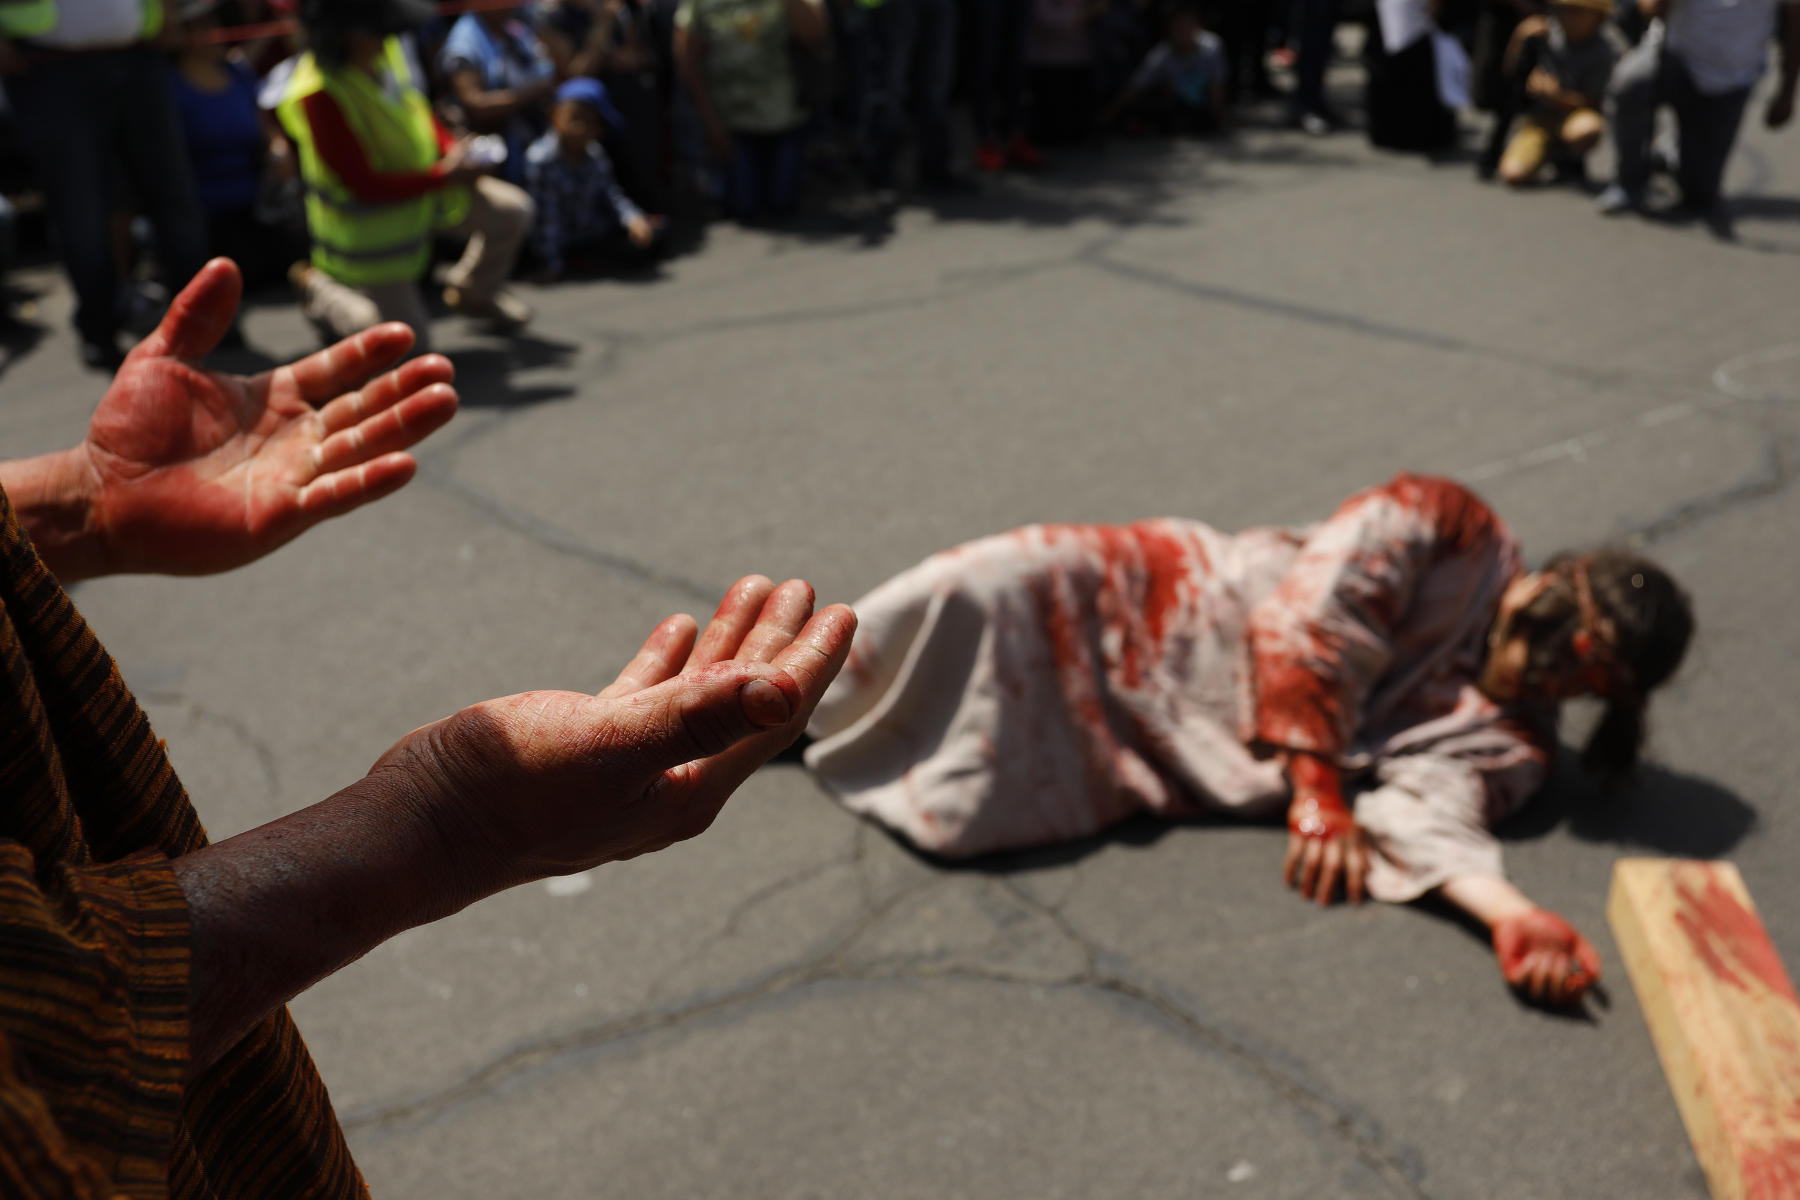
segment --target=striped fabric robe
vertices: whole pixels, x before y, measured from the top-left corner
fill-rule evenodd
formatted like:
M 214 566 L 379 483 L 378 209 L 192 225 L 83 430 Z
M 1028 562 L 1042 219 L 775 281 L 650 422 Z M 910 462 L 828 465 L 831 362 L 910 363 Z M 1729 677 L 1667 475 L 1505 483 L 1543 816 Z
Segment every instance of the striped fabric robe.
M 367 1194 L 313 1063 L 285 1009 L 270 1016 L 197 1078 L 189 1081 L 189 930 L 188 907 L 169 862 L 206 844 L 204 831 L 162 747 L 109 657 L 29 544 L 4 493 L 0 492 L 0 864 L 0 1196 L 105 1198 L 350 1197 Z

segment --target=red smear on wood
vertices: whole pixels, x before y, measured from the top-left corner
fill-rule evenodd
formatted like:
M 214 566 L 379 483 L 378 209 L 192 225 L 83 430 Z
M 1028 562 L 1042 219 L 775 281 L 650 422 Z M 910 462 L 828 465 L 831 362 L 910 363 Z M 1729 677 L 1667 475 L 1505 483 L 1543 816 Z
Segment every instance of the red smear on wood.
M 1791 1200 L 1800 1195 L 1800 1140 L 1786 1139 L 1774 1145 L 1745 1152 L 1741 1164 L 1744 1200 Z
M 1699 958 L 1716 978 L 1749 993 L 1762 989 L 1793 1003 L 1800 1003 L 1790 979 L 1757 916 L 1706 868 L 1677 869 L 1674 883 L 1678 905 L 1675 920 Z M 1696 886 L 1696 880 L 1703 880 L 1704 887 Z M 1784 1195 L 1800 1195 L 1798 1190 Z

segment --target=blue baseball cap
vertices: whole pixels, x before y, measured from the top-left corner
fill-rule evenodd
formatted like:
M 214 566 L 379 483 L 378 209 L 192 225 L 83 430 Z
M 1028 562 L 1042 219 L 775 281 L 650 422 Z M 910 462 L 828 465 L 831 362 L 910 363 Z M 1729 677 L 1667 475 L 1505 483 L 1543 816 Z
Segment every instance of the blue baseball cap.
M 557 103 L 572 101 L 586 104 L 597 112 L 607 125 L 615 129 L 622 129 L 626 121 L 613 104 L 605 84 L 591 77 L 577 77 L 566 81 L 558 87 L 555 96 Z

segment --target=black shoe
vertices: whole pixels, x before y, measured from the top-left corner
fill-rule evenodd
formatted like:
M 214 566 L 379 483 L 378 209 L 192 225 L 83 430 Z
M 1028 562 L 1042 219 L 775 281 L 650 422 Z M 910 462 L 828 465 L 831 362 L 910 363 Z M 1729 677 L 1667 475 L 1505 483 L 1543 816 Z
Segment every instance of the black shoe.
M 1682 220 L 1696 221 L 1702 224 L 1715 239 L 1728 242 L 1737 240 L 1731 205 L 1721 196 L 1710 201 L 1690 202 L 1684 199 L 1674 210 L 1675 215 Z
M 951 171 L 939 171 L 921 172 L 918 181 L 919 190 L 926 192 L 946 196 L 969 195 L 978 193 L 981 189 L 979 184 L 974 180 Z
M 83 336 L 80 340 L 79 353 L 82 364 L 89 369 L 105 371 L 109 373 L 116 372 L 124 360 L 124 355 L 119 346 L 116 336 L 97 339 L 90 339 Z
M 1578 159 L 1570 158 L 1560 158 L 1553 163 L 1554 181 L 1560 185 L 1571 185 L 1584 190 L 1591 190 L 1591 181 L 1587 170 L 1585 158 Z

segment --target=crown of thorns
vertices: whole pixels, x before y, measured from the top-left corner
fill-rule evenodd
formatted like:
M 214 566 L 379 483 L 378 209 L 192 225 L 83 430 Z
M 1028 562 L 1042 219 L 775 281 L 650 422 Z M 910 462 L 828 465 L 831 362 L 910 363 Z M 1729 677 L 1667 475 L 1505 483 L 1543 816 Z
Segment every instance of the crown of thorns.
M 1581 624 L 1570 640 L 1577 661 L 1580 681 L 1594 694 L 1604 699 L 1614 699 L 1633 694 L 1632 671 L 1619 657 L 1616 625 L 1600 609 L 1594 597 L 1587 559 L 1576 561 L 1571 570 Z M 1629 583 L 1635 590 L 1644 588 L 1644 576 L 1634 572 Z

